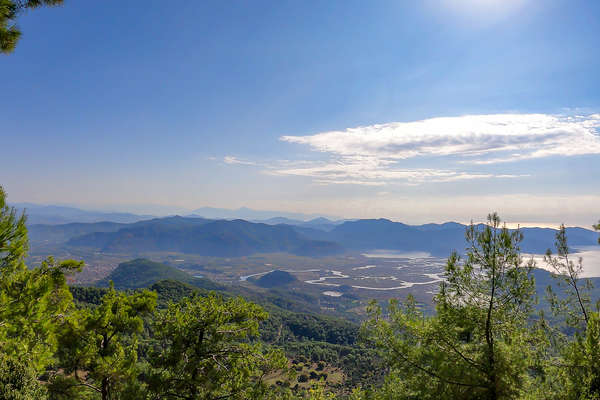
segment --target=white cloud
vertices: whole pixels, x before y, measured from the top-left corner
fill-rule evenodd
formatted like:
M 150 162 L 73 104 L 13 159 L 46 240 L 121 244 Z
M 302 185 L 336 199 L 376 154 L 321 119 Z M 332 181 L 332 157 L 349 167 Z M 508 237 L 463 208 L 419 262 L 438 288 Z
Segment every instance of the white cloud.
M 503 162 L 557 155 L 566 156 L 589 154 L 600 154 L 600 139 L 597 130 L 600 125 L 600 115 L 569 117 L 541 114 L 496 114 L 492 115 L 471 115 L 456 117 L 435 118 L 412 122 L 398 122 L 351 128 L 341 131 L 330 131 L 308 136 L 284 136 L 280 139 L 291 143 L 305 144 L 317 151 L 344 157 L 369 156 L 379 159 L 398 160 L 427 156 L 457 156 L 474 163 L 484 163 Z
M 517 178 L 529 175 L 501 174 L 428 168 L 399 168 L 400 163 L 406 164 L 408 160 L 426 157 L 443 158 L 444 165 L 454 162 L 460 164 L 474 165 L 491 164 L 552 156 L 570 156 L 588 154 L 600 154 L 600 137 L 597 130 L 600 125 L 600 114 L 586 116 L 566 117 L 542 114 L 495 114 L 437 118 L 411 122 L 399 122 L 352 128 L 341 131 L 330 131 L 307 136 L 282 136 L 281 141 L 309 145 L 313 150 L 328 154 L 330 159 L 324 162 L 305 162 L 300 165 L 283 165 L 268 172 L 279 175 L 291 175 L 313 177 L 317 183 L 380 185 L 387 183 L 402 181 L 408 184 L 419 184 L 427 182 L 449 182 L 463 180 L 499 178 Z
M 313 150 L 327 155 L 327 160 L 283 160 L 267 162 L 245 161 L 234 156 L 224 156 L 224 162 L 228 164 L 264 167 L 264 173 L 272 175 L 310 177 L 316 183 L 321 185 L 342 184 L 377 186 L 395 183 L 410 185 L 483 179 L 508 179 L 530 176 L 526 174 L 509 174 L 481 169 L 481 165 L 503 163 L 554 156 L 571 156 L 589 154 L 600 154 L 600 114 L 584 116 L 562 116 L 543 114 L 491 114 L 436 118 L 411 122 L 398 122 L 351 128 L 341 131 L 329 131 L 306 136 L 282 136 L 282 141 L 307 145 Z M 413 160 L 426 158 L 430 167 L 414 167 Z
M 453 181 L 492 178 L 513 178 L 518 177 L 522 175 L 497 175 L 486 173 L 472 173 L 457 171 L 425 168 L 415 169 L 400 169 L 393 166 L 395 162 L 384 160 L 379 160 L 374 157 L 348 157 L 341 161 L 314 163 L 310 165 L 291 167 L 275 168 L 266 172 L 275 175 L 302 176 L 314 178 L 316 183 L 325 184 L 383 185 L 387 183 L 402 181 L 409 184 L 418 184 L 426 182 L 449 182 Z
M 338 185 L 342 184 L 349 185 L 373 186 L 382 186 L 387 184 L 383 181 L 371 181 L 351 179 L 315 179 L 314 182 L 320 185 L 333 185 L 331 184 Z
M 258 165 L 254 162 L 242 160 L 241 160 L 233 156 L 225 156 L 223 160 L 226 164 L 243 165 L 253 166 Z

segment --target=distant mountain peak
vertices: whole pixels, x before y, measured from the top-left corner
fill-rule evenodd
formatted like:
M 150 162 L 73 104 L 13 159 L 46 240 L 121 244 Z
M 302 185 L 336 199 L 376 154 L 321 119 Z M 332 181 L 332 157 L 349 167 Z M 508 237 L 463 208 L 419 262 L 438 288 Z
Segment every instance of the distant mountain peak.
M 334 222 L 324 217 L 318 217 L 313 219 L 312 219 L 307 222 L 311 223 L 330 223 Z
M 237 209 L 233 209 L 209 207 L 202 207 L 194 210 L 190 213 L 207 218 L 224 219 L 234 219 L 257 220 L 267 220 L 273 218 L 286 218 L 294 220 L 306 221 L 321 217 L 324 215 L 309 214 L 290 212 L 266 210 L 257 210 L 244 206 Z

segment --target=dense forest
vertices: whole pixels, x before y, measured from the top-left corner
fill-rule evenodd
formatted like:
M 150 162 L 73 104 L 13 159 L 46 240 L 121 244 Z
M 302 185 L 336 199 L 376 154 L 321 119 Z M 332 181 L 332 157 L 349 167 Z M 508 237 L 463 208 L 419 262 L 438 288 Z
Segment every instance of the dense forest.
M 523 233 L 504 228 L 497 214 L 490 215 L 486 225 L 467 228 L 467 256 L 450 253 L 432 314 L 423 312 L 423 306 L 410 297 L 402 301 L 393 300 L 384 308 L 374 301 L 362 326 L 341 319 L 294 311 L 288 303 L 250 294 L 251 302 L 226 287 L 203 279 L 191 278 L 177 270 L 141 259 L 122 264 L 114 273 L 104 287 L 68 287 L 67 277 L 83 268 L 82 261 L 49 259 L 34 269 L 25 265 L 28 246 L 26 218 L 7 205 L 5 193 L 0 190 L 0 397 L 7 399 L 288 399 L 296 398 L 403 399 L 594 399 L 600 397 L 600 317 L 597 299 L 591 299 L 591 282 L 580 278 L 583 262 L 570 252 L 564 227 L 556 235 L 556 256 L 549 251 L 545 261 L 554 268 L 557 284 L 548 286 L 545 300 L 550 307 L 538 308 L 532 262 L 524 261 L 519 248 Z M 135 289 L 126 282 L 145 280 L 138 271 L 146 271 L 161 280 L 144 289 Z

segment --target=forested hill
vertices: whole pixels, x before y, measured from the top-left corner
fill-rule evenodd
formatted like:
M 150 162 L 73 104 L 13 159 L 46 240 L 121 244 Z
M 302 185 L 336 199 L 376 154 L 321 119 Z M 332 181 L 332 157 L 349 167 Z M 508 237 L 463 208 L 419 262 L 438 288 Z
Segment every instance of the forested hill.
M 108 277 L 98 282 L 96 286 L 103 287 L 108 287 L 111 281 L 116 289 L 131 289 L 147 287 L 161 280 L 172 280 L 193 285 L 193 286 L 210 290 L 220 290 L 224 288 L 223 286 L 206 279 L 195 277 L 174 267 L 144 259 L 135 259 L 130 261 L 119 264 L 117 268 L 111 272 Z
M 206 220 L 198 218 L 168 217 L 134 224 L 114 232 L 97 232 L 73 238 L 68 241 L 68 245 L 91 247 L 104 251 L 122 253 L 152 251 L 168 251 L 226 257 L 231 256 L 242 256 L 260 252 L 285 252 L 301 255 L 327 255 L 342 252 L 342 247 L 335 243 L 310 239 L 296 231 L 293 227 L 285 225 L 270 225 L 259 223 L 253 223 L 242 220 Z
M 259 297 L 263 298 L 259 302 L 271 315 L 271 322 L 265 323 L 262 332 L 263 339 L 270 342 L 276 340 L 282 342 L 286 339 L 303 340 L 310 340 L 342 345 L 352 345 L 358 340 L 358 324 L 336 317 L 320 315 L 309 310 L 301 313 L 290 309 L 284 304 L 277 304 L 269 300 L 271 296 L 253 296 L 251 291 L 245 291 L 244 298 L 255 300 Z M 165 307 L 170 302 L 177 302 L 185 297 L 189 297 L 195 294 L 206 295 L 210 290 L 227 297 L 235 297 L 240 295 L 240 291 L 233 287 L 219 285 L 213 282 L 213 287 L 204 288 L 204 283 L 198 286 L 175 279 L 164 279 L 145 285 L 141 284 L 128 289 L 140 289 L 147 288 L 157 293 L 159 307 Z M 86 287 L 74 286 L 70 288 L 75 300 L 80 303 L 99 304 L 102 296 L 108 289 L 101 287 Z M 286 330 L 278 339 L 278 329 L 282 324 Z
M 243 220 L 214 220 L 176 216 L 176 217 L 159 218 L 128 224 L 107 223 L 54 225 L 33 225 L 29 227 L 33 245 L 49 243 L 91 248 L 100 251 L 134 255 L 142 252 L 155 251 L 167 251 L 225 257 L 245 256 L 257 253 L 282 252 L 307 256 L 320 256 L 337 254 L 347 251 L 363 251 L 381 249 L 411 252 L 416 251 L 429 253 L 435 256 L 447 256 L 452 250 L 463 251 L 466 226 L 458 223 L 430 224 L 414 226 L 383 219 L 370 219 L 349 221 L 322 229 L 302 223 L 298 225 L 253 223 Z M 524 239 L 520 249 L 526 253 L 543 253 L 549 248 L 553 248 L 556 230 L 544 228 L 522 228 Z M 597 237 L 593 231 L 581 228 L 567 228 L 566 232 L 571 247 L 596 245 Z
M 381 381 L 384 370 L 379 364 L 381 360 L 374 349 L 359 342 L 359 324 L 337 317 L 321 315 L 314 299 L 271 290 L 258 292 L 248 288 L 222 285 L 203 279 L 195 279 L 172 267 L 142 259 L 137 259 L 120 265 L 109 278 L 121 283 L 120 279 L 133 278 L 126 286 L 114 284 L 134 294 L 138 289 L 147 288 L 158 294 L 158 307 L 163 310 L 170 303 L 176 303 L 187 297 L 195 295 L 208 296 L 211 290 L 228 299 L 241 297 L 261 305 L 269 314 L 267 319 L 260 323 L 260 337 L 263 342 L 283 349 L 290 360 L 301 361 L 308 366 L 317 364 L 326 365 L 327 371 L 337 371 L 328 377 L 326 371 L 320 370 L 321 374 L 315 381 L 325 377 L 325 382 L 328 386 L 334 385 L 341 391 L 342 383 L 338 381 L 340 374 L 343 378 L 343 385 L 348 389 L 360 384 L 373 384 Z M 77 304 L 82 307 L 99 305 L 108 289 L 104 287 L 88 287 L 73 286 L 70 289 Z M 99 284 L 103 286 L 107 283 L 108 279 Z M 158 279 L 166 276 L 170 278 Z

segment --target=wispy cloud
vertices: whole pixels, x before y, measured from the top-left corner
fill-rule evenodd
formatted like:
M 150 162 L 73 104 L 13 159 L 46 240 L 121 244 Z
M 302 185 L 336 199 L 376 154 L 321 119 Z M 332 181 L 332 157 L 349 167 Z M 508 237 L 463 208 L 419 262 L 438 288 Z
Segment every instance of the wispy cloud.
M 491 115 L 471 115 L 456 117 L 435 118 L 412 122 L 395 122 L 319 133 L 307 136 L 284 136 L 280 139 L 286 142 L 308 145 L 314 150 L 329 155 L 330 160 L 323 162 L 305 162 L 298 166 L 288 165 L 274 166 L 267 172 L 278 175 L 312 176 L 320 184 L 343 184 L 380 185 L 393 182 L 404 182 L 408 184 L 419 184 L 427 182 L 450 182 L 463 180 L 523 177 L 527 174 L 510 174 L 426 168 L 400 168 L 400 164 L 406 164 L 408 160 L 426 157 L 443 159 L 444 164 L 473 165 L 492 164 L 553 156 L 570 156 L 588 154 L 600 154 L 600 137 L 597 132 L 600 125 L 600 114 L 585 116 L 567 117 L 543 114 L 495 114 Z
M 491 178 L 515 178 L 523 175 L 498 175 L 486 173 L 471 173 L 459 171 L 426 168 L 410 169 L 400 169 L 394 166 L 396 162 L 387 160 L 380 160 L 374 157 L 349 157 L 335 162 L 324 162 L 288 168 L 274 168 L 266 172 L 275 175 L 284 175 L 313 177 L 316 183 L 325 184 L 348 184 L 376 186 L 394 182 L 404 182 L 410 184 L 419 184 L 427 182 L 448 182 L 464 180 Z
M 565 117 L 543 114 L 494 114 L 492 115 L 471 115 L 456 117 L 435 118 L 412 122 L 397 122 L 352 128 L 341 131 L 330 131 L 307 136 L 284 136 L 280 139 L 287 142 L 308 145 L 317 151 L 345 157 L 368 156 L 380 159 L 399 160 L 427 156 L 458 156 L 474 163 L 484 163 L 503 162 L 557 155 L 566 156 L 589 154 L 600 154 L 600 138 L 597 130 L 600 125 L 600 114 L 587 116 Z
M 236 157 L 232 156 L 225 156 L 223 160 L 226 164 L 245 165 L 251 166 L 255 166 L 258 164 L 257 163 L 250 161 L 245 160 L 241 160 Z
M 562 116 L 543 114 L 492 114 L 437 118 L 411 122 L 398 122 L 351 128 L 341 131 L 329 131 L 306 136 L 282 136 L 281 141 L 307 145 L 313 150 L 327 155 L 326 160 L 284 160 L 265 162 L 243 160 L 233 156 L 224 156 L 224 162 L 230 164 L 263 167 L 266 174 L 281 176 L 300 176 L 312 178 L 313 182 L 322 185 L 339 184 L 373 186 L 402 183 L 408 185 L 488 179 L 510 179 L 530 176 L 526 174 L 509 174 L 498 171 L 482 170 L 481 166 L 554 156 L 570 156 L 590 154 L 600 154 L 600 113 L 584 116 Z M 412 160 L 425 159 L 431 162 L 431 168 L 415 167 Z

